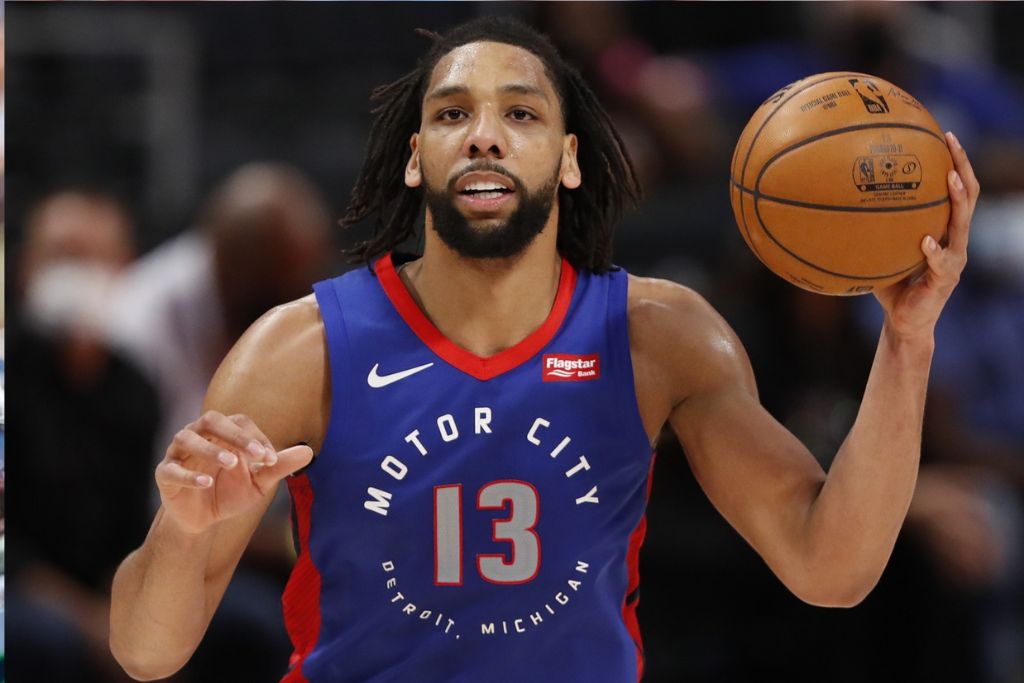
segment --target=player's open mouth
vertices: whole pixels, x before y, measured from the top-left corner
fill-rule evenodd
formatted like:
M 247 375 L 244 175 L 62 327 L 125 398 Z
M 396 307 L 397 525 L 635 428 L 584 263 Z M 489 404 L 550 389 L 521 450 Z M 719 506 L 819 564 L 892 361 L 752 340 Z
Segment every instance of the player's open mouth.
M 505 204 L 515 192 L 513 182 L 508 178 L 499 174 L 491 173 L 470 173 L 459 180 L 456 187 L 457 193 L 457 201 L 467 207 L 477 211 L 488 211 L 497 209 Z

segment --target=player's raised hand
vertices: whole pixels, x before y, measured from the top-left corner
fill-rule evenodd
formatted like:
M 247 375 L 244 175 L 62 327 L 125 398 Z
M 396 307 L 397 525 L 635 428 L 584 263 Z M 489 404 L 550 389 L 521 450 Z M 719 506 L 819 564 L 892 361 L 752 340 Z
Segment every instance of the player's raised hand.
M 215 411 L 208 411 L 176 434 L 155 474 L 164 510 L 183 530 L 193 533 L 203 532 L 218 522 L 242 514 L 260 504 L 282 478 L 307 465 L 313 457 L 313 450 L 303 444 L 278 452 L 252 420 L 244 415 L 227 416 Z
M 929 268 L 920 276 L 877 291 L 875 295 L 885 310 L 888 318 L 887 322 L 898 336 L 908 338 L 931 334 L 943 307 L 958 282 L 967 260 L 967 249 L 971 219 L 980 193 L 980 187 L 966 153 L 953 133 L 946 132 L 946 141 L 956 169 L 950 172 L 947 179 L 951 203 L 947 245 L 938 244 L 929 236 L 920 244 Z

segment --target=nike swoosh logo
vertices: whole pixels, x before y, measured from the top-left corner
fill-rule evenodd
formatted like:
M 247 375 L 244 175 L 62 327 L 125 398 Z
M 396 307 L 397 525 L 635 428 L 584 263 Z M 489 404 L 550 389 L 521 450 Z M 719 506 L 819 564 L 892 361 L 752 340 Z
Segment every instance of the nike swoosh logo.
M 374 365 L 367 377 L 367 382 L 370 387 L 375 388 L 381 388 L 406 378 L 433 366 L 433 362 L 423 365 L 387 375 L 377 375 L 379 363 Z

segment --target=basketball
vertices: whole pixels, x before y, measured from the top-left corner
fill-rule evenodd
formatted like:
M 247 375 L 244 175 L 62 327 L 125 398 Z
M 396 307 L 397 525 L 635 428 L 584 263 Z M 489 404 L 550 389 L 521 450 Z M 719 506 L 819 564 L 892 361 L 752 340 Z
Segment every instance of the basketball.
M 942 131 L 927 110 L 909 93 L 882 79 L 861 73 L 838 72 L 813 75 L 781 88 L 757 109 L 740 136 L 731 161 L 730 197 L 738 227 L 749 248 L 772 271 L 803 289 L 829 295 L 857 295 L 884 287 L 923 270 L 926 265 L 920 246 L 926 233 L 942 244 L 951 212 L 946 177 L 953 166 Z

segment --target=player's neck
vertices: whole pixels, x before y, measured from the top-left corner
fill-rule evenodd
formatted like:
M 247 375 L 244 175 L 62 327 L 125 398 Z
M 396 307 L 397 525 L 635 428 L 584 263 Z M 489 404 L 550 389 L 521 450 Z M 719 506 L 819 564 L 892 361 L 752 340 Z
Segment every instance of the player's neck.
M 482 357 L 491 356 L 515 345 L 541 326 L 548 316 L 557 292 L 562 262 L 555 247 L 555 232 L 546 230 L 520 255 L 512 259 L 473 259 L 460 256 L 431 235 L 427 238 L 423 256 L 400 271 L 401 278 L 421 309 L 447 338 L 470 352 Z

